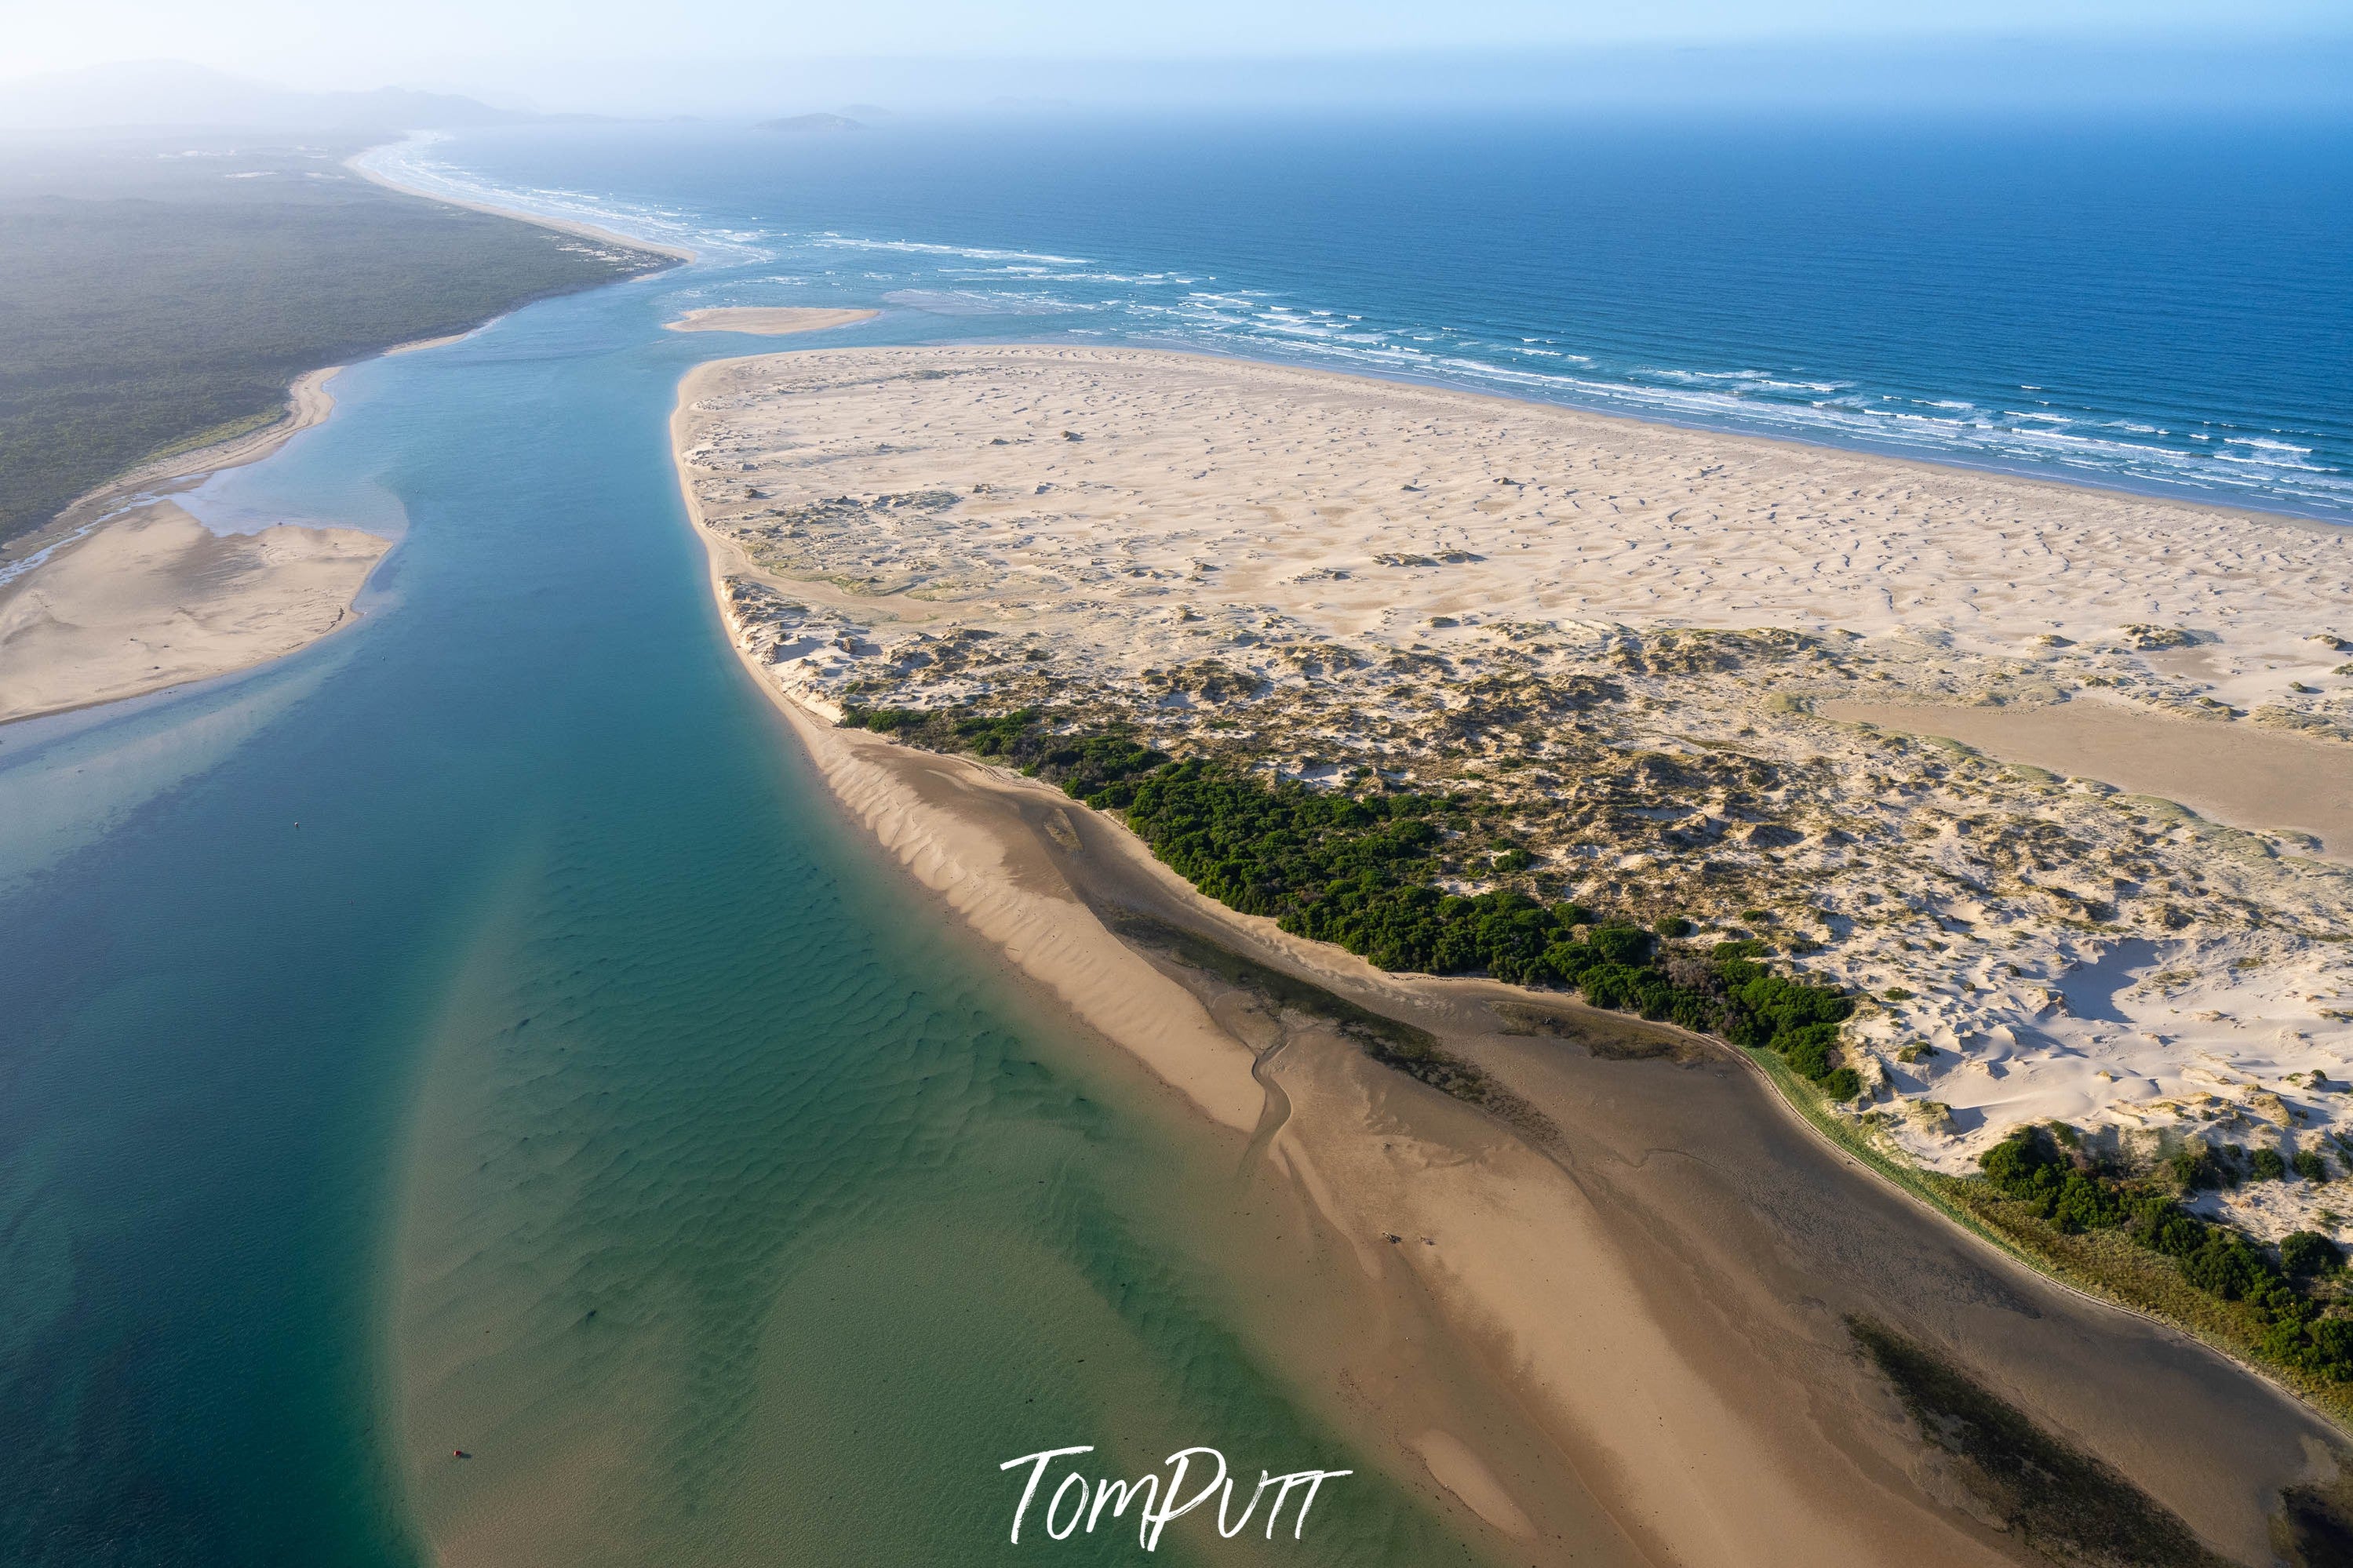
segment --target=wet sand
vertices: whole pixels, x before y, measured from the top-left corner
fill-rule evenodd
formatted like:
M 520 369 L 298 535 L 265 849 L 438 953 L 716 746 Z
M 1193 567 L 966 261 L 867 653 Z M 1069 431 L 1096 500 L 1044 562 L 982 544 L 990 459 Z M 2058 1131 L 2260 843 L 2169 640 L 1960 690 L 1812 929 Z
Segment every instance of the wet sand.
M 393 542 L 355 530 L 281 525 L 249 535 L 215 536 L 171 500 L 220 471 L 260 461 L 333 413 L 331 381 L 344 366 L 306 372 L 290 383 L 283 416 L 258 430 L 151 460 L 79 498 L 41 528 L 0 544 L 0 722 L 111 701 L 251 667 L 290 653 L 345 623 L 365 578 Z M 386 354 L 413 352 L 456 340 L 445 337 L 396 345 Z
M 1819 705 L 1822 716 L 1890 731 L 1952 739 L 1998 758 L 2176 802 L 2220 823 L 2248 829 L 2292 829 L 2320 840 L 2326 858 L 2353 862 L 2353 747 L 2256 727 L 2244 721 L 2168 719 L 2089 699 L 2044 707 L 1977 707 L 1830 700 Z
M 898 777 L 902 813 L 949 812 L 1036 898 L 1059 902 L 1064 943 L 1101 942 L 1111 920 L 1139 915 L 1430 1031 L 1533 1106 L 1557 1133 L 1537 1139 L 1370 1061 L 1342 1034 L 1258 996 L 1254 1008 L 1285 1037 L 1268 1070 L 1291 1109 L 1264 1155 L 1358 1251 L 1368 1290 L 1412 1289 L 1473 1353 L 1453 1396 L 1471 1407 L 1516 1402 L 1523 1430 L 1429 1433 L 1411 1400 L 1373 1409 L 1397 1447 L 1438 1453 L 1430 1472 L 1491 1516 L 1556 1515 L 1546 1494 L 1573 1476 L 1642 1560 L 1733 1563 L 2039 1561 L 1980 1521 L 1948 1458 L 1924 1442 L 1847 1332 L 1851 1314 L 1877 1321 L 1941 1352 L 2044 1427 L 2108 1463 L 2237 1561 L 2265 1562 L 2280 1489 L 2333 1478 L 2338 1435 L 2289 1397 L 2181 1335 L 2047 1283 L 1880 1184 L 1815 1138 L 1742 1063 L 1609 1016 L 1543 998 L 1556 1034 L 1525 1034 L 1525 994 L 1482 982 L 1405 982 L 1205 902 L 1113 824 L 1028 782 L 798 717 L 794 721 L 829 778 L 849 769 L 870 781 L 850 809 L 871 820 L 876 772 Z M 1221 1024 L 1252 1011 L 1251 989 L 1162 952 L 1154 974 L 1178 978 Z M 955 886 L 988 874 L 901 832 L 894 852 L 934 886 Z

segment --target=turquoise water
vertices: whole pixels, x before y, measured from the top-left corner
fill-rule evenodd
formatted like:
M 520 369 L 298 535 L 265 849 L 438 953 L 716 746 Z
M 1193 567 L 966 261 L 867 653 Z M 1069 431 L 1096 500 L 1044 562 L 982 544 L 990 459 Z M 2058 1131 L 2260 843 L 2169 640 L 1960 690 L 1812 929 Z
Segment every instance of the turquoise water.
M 666 450 L 673 385 L 692 358 L 739 345 L 661 332 L 676 277 L 536 306 L 457 346 L 365 364 L 339 378 L 336 416 L 259 468 L 216 478 L 194 504 L 212 517 L 289 515 L 406 528 L 356 626 L 296 658 L 195 691 L 0 731 L 0 1560 L 12 1563 L 402 1563 L 417 1558 L 420 1518 L 447 1528 L 585 1435 L 614 1440 L 551 1478 L 559 1521 L 619 1562 L 991 1562 L 1013 1497 L 996 1462 L 1042 1447 L 1092 1441 L 1137 1471 L 1181 1444 L 1216 1442 L 1241 1463 L 1348 1464 L 1346 1439 L 1287 1388 L 1213 1252 L 1186 1239 L 1185 1213 L 1236 1204 L 1232 1145 L 1200 1131 L 1100 1049 L 1062 1035 L 840 827 L 718 632 Z M 1464 1555 L 1419 1506 L 1368 1474 L 1292 1552 L 1323 1562 L 1442 1563 Z M 1180 1521 L 1161 1555 L 1194 1560 Z

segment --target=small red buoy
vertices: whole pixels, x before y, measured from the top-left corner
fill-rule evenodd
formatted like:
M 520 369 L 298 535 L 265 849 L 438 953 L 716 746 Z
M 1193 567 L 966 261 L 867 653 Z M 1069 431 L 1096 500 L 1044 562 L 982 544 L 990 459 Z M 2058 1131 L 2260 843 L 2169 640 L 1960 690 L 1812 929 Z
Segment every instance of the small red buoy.
M 452 1454 L 453 1458 L 459 1459 L 468 1459 L 471 1458 L 470 1454 L 461 1449 L 453 1449 Z

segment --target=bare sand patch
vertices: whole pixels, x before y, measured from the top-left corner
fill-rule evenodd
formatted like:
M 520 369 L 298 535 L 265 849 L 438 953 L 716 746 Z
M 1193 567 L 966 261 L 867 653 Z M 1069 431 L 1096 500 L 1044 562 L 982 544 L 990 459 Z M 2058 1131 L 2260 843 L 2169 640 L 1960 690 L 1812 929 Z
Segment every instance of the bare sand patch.
M 2104 782 L 2123 790 L 2179 803 L 2218 821 L 2244 828 L 2293 830 L 2315 837 L 2333 860 L 2353 859 L 2353 748 L 2231 723 L 2157 716 L 2131 708 L 2079 699 L 2061 705 L 2025 708 L 1830 701 L 1820 707 L 1824 716 L 1898 731 L 1949 738 L 2007 761 Z
M 216 536 L 172 501 L 163 500 L 115 520 L 63 546 L 37 570 L 0 590 L 0 721 L 105 701 L 234 670 L 286 654 L 334 628 L 351 613 L 351 602 L 391 542 L 356 530 L 278 526 L 249 535 Z
M 787 335 L 845 326 L 878 317 L 879 310 L 850 309 L 745 307 L 716 307 L 691 310 L 665 325 L 668 330 L 683 332 L 706 331 L 728 331 L 759 335 Z

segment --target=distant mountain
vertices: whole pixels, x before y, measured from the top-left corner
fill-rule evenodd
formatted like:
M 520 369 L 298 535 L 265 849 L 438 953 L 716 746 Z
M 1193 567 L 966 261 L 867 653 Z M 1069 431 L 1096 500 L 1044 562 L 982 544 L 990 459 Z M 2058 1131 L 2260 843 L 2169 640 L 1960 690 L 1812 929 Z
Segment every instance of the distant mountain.
M 367 91 L 303 91 L 273 87 L 185 62 L 158 61 L 118 64 L 0 82 L 0 129 L 91 129 L 110 127 L 178 127 L 326 132 L 380 132 L 460 128 L 521 123 L 543 118 L 535 114 L 497 109 L 470 98 L 389 88 Z
M 828 113 L 809 113 L 756 122 L 755 129 L 790 132 L 836 132 L 863 129 L 861 122 L 840 114 Z

